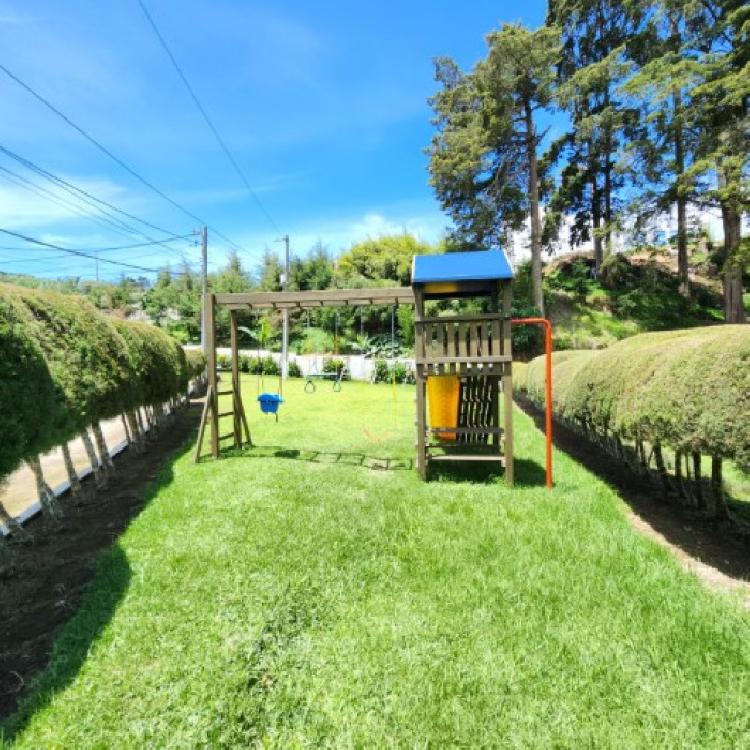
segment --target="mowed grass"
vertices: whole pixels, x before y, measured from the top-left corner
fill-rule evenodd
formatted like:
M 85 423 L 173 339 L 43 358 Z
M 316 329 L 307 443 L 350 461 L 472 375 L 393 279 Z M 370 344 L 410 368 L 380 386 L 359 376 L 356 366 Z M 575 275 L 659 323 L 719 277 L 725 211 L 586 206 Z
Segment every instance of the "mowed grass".
M 301 381 L 289 383 L 278 423 L 256 411 L 254 380 L 246 381 L 246 403 L 257 448 L 222 460 L 195 465 L 187 452 L 167 468 L 148 506 L 102 561 L 85 602 L 58 640 L 52 664 L 26 707 L 7 727 L 19 748 L 308 746 L 737 747 L 750 745 L 750 620 L 735 599 L 710 593 L 675 563 L 670 554 L 631 530 L 616 493 L 564 455 L 555 454 L 557 487 L 549 494 L 543 486 L 543 437 L 520 411 L 515 420 L 519 486 L 507 490 L 500 477 L 444 476 L 422 484 L 413 471 L 413 388 L 345 383 L 341 394 L 322 383 L 314 395 L 303 394 Z

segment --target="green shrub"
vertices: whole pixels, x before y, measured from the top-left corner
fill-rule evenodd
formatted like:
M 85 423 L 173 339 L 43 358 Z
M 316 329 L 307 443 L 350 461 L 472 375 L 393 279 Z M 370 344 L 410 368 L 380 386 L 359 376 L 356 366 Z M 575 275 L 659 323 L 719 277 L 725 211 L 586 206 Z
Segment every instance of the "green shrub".
M 345 363 L 343 360 L 334 358 L 327 358 L 323 360 L 322 369 L 323 373 L 327 373 L 329 374 L 334 373 L 339 376 L 341 372 L 345 367 Z
M 299 364 L 293 360 L 288 362 L 288 373 L 289 377 L 296 378 L 302 378 L 302 372 Z
M 217 369 L 226 371 L 231 369 L 232 363 L 231 357 L 229 355 L 219 354 L 217 357 Z
M 632 337 L 599 352 L 563 352 L 556 355 L 553 368 L 553 399 L 556 412 L 566 418 L 575 420 L 602 435 L 615 434 L 621 437 L 669 445 L 676 450 L 703 453 L 721 458 L 734 459 L 744 470 L 750 470 L 750 350 L 750 326 L 721 325 L 676 331 L 649 333 Z M 544 397 L 544 371 L 543 356 L 529 364 L 525 384 L 530 398 L 541 403 Z
M 29 311 L 38 324 L 28 334 L 36 336 L 55 384 L 58 403 L 52 422 L 52 429 L 58 434 L 60 442 L 96 421 L 118 415 L 128 403 L 132 373 L 130 367 L 128 345 L 118 331 L 120 323 L 101 314 L 89 303 L 78 297 L 20 288 L 10 291 Z M 162 337 L 176 347 L 180 346 L 164 332 L 160 332 Z
M 0 480 L 14 470 L 22 459 L 31 457 L 52 447 L 56 436 L 50 428 L 56 420 L 55 411 L 61 406 L 58 391 L 38 340 L 38 324 L 15 296 L 8 293 L 4 285 L 0 290 L 0 416 L 3 428 L 0 444 Z
M 372 377 L 373 382 L 387 382 L 391 379 L 390 369 L 386 360 L 379 359 L 374 362 L 373 374 Z
M 206 367 L 206 358 L 202 351 L 195 349 L 185 350 L 185 353 L 189 378 L 192 379 L 202 375 Z
M 20 462 L 71 438 L 92 423 L 118 415 L 124 410 L 145 404 L 157 404 L 184 393 L 191 372 L 182 346 L 164 331 L 152 326 L 109 318 L 97 311 L 91 304 L 77 297 L 0 285 L 0 409 L 3 417 L 4 433 L 0 446 L 0 478 Z

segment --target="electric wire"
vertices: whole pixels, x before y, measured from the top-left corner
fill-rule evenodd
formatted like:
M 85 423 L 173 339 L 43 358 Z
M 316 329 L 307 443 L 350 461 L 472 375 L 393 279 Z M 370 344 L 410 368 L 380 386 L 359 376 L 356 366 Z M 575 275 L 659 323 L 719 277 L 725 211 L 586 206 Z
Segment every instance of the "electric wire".
M 65 247 L 52 243 L 45 242 L 21 233 L 15 232 L 11 230 L 0 228 L 0 233 L 15 237 L 39 246 L 62 251 L 70 254 L 104 263 L 135 269 L 150 273 L 158 273 L 160 269 L 148 268 L 141 266 L 99 257 L 80 250 Z
M 145 178 L 95 138 L 56 107 L 47 99 L 13 73 L 0 62 L 0 70 L 30 94 L 48 109 L 55 114 L 78 133 L 137 180 L 187 216 L 203 225 L 208 226 L 211 231 L 237 250 L 242 251 L 241 247 L 225 235 L 209 225 L 203 219 L 180 204 Z
M 160 44 L 186 88 L 189 94 L 217 142 L 257 205 L 259 209 L 277 233 L 281 235 L 281 231 L 252 186 L 211 119 L 170 49 L 151 15 L 142 0 L 137 0 L 145 16 Z
M 150 228 L 168 235 L 175 235 L 175 232 L 163 228 L 124 210 L 113 204 L 94 195 L 82 188 L 41 167 L 34 162 L 0 145 L 0 152 L 49 181 L 54 183 L 84 202 L 97 208 L 104 213 L 100 206 L 104 206 L 111 212 L 115 212 L 140 223 Z M 95 207 L 92 201 L 99 205 Z

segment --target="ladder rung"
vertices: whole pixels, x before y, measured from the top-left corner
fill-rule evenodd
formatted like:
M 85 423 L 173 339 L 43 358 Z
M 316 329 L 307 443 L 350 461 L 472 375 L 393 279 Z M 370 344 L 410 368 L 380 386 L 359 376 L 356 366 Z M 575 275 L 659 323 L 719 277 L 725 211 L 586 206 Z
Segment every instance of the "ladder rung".
M 218 416 L 218 418 L 222 418 L 224 417 L 231 416 L 235 413 L 233 411 L 229 411 L 227 412 L 219 413 Z
M 495 462 L 504 463 L 504 456 L 500 456 L 488 454 L 444 454 L 442 455 L 436 455 L 428 456 L 428 461 L 436 461 L 440 462 L 445 461 L 464 461 Z
M 221 441 L 230 438 L 234 438 L 234 432 L 230 433 L 228 433 L 224 435 L 220 435 L 218 439 Z
M 229 390 L 221 391 L 217 391 L 217 395 L 219 396 L 228 395 L 233 395 L 233 391 L 231 389 Z

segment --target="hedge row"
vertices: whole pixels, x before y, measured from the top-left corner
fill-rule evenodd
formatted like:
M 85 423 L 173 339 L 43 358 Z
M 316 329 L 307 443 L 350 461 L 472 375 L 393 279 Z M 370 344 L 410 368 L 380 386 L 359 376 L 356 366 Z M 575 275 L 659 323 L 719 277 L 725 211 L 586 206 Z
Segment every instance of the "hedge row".
M 79 298 L 0 284 L 0 417 L 3 427 L 3 438 L 0 442 L 0 479 L 16 468 L 20 461 L 32 458 L 70 439 L 90 425 L 143 405 L 160 404 L 184 393 L 191 373 L 181 346 L 162 331 L 152 326 L 108 318 Z
M 745 472 L 750 469 L 750 326 L 722 325 L 676 331 L 643 334 L 622 341 L 602 351 L 560 352 L 553 357 L 553 408 L 558 415 L 597 433 L 654 445 L 666 445 L 683 454 L 706 454 L 718 459 L 733 459 Z M 542 403 L 544 398 L 544 356 L 530 362 L 523 377 L 519 371 L 516 386 L 526 390 L 532 400 Z

